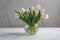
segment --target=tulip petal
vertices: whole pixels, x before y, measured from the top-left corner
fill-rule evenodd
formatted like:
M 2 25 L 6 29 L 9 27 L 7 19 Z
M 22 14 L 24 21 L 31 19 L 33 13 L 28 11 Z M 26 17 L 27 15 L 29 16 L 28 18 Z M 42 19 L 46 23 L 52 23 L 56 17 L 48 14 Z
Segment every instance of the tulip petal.
M 45 14 L 45 19 L 48 19 L 49 18 L 48 14 Z
M 37 10 L 40 10 L 41 8 L 40 4 L 39 6 L 38 4 L 36 7 Z
M 23 8 L 21 8 L 21 12 L 24 13 L 25 11 L 25 9 Z

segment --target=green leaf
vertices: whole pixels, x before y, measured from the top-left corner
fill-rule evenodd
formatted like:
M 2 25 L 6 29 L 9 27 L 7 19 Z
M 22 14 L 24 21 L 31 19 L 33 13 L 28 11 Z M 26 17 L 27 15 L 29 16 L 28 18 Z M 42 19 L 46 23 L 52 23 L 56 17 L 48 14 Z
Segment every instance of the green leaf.
M 32 22 L 32 14 L 30 9 L 29 16 L 29 21 Z
M 34 22 L 35 24 L 39 21 L 41 17 L 41 13 L 39 9 L 39 12 L 37 16 L 36 16 L 34 20 L 36 20 Z
M 23 15 L 24 16 L 24 20 L 30 25 L 31 25 L 31 23 L 28 18 L 26 11 Z
M 32 24 L 34 25 L 35 14 L 35 10 L 33 10 L 33 11 L 32 15 L 33 13 L 32 18 Z

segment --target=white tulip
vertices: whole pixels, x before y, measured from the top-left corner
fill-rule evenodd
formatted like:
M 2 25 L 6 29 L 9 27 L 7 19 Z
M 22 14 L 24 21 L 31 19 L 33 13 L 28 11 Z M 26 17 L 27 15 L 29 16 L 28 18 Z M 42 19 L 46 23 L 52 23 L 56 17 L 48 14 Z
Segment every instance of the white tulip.
M 15 15 L 16 18 L 19 18 L 20 16 L 17 12 Z
M 25 11 L 24 7 L 23 9 L 22 7 L 21 12 L 24 13 Z
M 26 9 L 27 14 L 30 10 L 28 9 Z
M 41 13 L 45 13 L 45 9 L 43 9 L 45 8 L 41 9 Z
M 31 9 L 34 10 L 34 7 L 32 5 Z
M 41 14 L 43 18 L 45 15 L 45 10 L 43 9 L 41 9 Z
M 39 6 L 38 4 L 36 7 L 37 10 L 40 10 L 41 8 L 40 4 Z
M 45 19 L 48 19 L 49 18 L 48 14 L 45 14 Z
M 20 9 L 19 12 L 21 13 Z
M 35 13 L 38 14 L 40 12 L 37 10 L 35 10 Z
M 31 10 L 27 9 L 25 10 L 28 12 Z

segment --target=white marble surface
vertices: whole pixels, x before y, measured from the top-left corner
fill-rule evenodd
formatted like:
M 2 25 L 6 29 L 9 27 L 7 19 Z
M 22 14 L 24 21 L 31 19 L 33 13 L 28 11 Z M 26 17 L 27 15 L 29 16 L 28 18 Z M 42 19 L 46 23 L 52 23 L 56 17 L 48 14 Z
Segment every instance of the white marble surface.
M 35 35 L 29 35 L 24 32 L 24 28 L 0 28 L 0 40 L 60 40 L 60 28 L 39 28 L 39 34 Z

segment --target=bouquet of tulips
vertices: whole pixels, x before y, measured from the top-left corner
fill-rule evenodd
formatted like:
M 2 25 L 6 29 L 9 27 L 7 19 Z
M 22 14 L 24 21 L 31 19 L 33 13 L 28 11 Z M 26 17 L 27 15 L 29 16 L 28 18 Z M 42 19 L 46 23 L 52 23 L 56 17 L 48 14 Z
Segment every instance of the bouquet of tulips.
M 40 20 L 44 18 L 44 19 L 48 19 L 49 16 L 47 15 L 49 14 L 45 14 L 45 10 L 41 8 L 41 6 L 39 4 L 36 8 L 32 7 L 28 9 L 21 8 L 21 9 L 17 11 L 15 9 L 16 14 L 16 18 L 23 20 L 23 21 L 29 25 L 25 30 L 27 33 L 32 34 L 36 34 L 37 33 L 38 29 L 35 24 L 37 24 L 39 20 Z
M 33 26 L 38 23 L 38 21 L 42 19 L 42 18 L 47 19 L 48 19 L 49 15 L 48 17 L 48 14 L 45 14 L 45 10 L 41 8 L 40 4 L 39 6 L 38 4 L 36 8 L 32 7 L 28 9 L 21 8 L 21 9 L 17 11 L 15 9 L 16 15 L 16 17 L 22 20 L 28 24 L 28 25 Z

